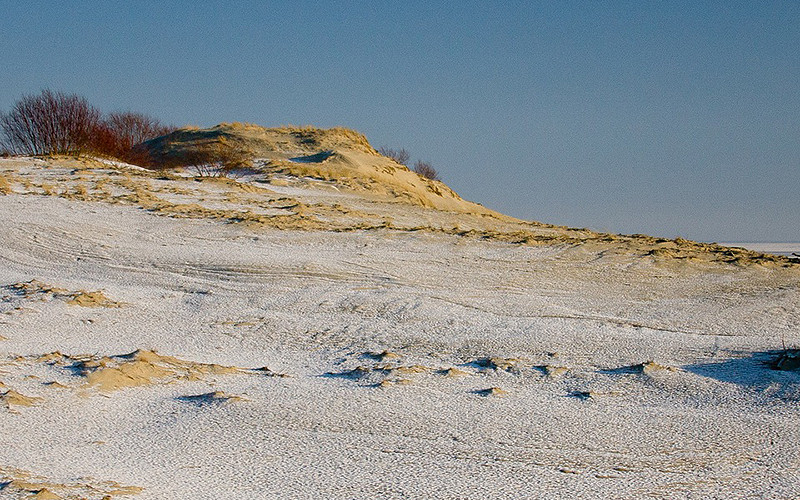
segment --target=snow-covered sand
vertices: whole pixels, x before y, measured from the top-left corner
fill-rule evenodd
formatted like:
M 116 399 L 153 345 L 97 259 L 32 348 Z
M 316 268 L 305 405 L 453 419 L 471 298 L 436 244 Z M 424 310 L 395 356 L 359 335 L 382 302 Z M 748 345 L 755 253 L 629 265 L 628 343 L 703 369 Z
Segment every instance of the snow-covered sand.
M 340 193 L 320 181 L 282 178 L 246 199 L 229 184 L 135 177 L 111 185 L 99 180 L 111 173 L 36 160 L 0 161 L 13 189 L 0 199 L 0 392 L 7 391 L 0 414 L 0 498 L 25 498 L 42 489 L 65 498 L 129 495 L 140 499 L 229 498 L 794 498 L 800 495 L 800 373 L 768 367 L 783 345 L 800 347 L 800 272 L 797 265 L 731 264 L 643 256 L 596 243 L 520 244 L 451 231 L 407 230 L 351 222 L 392 217 L 394 224 L 418 222 L 437 227 L 478 224 L 459 215 Z M 230 202 L 271 211 L 288 210 L 287 195 L 297 198 L 322 221 L 348 220 L 349 228 L 277 227 L 219 214 Z M 207 205 L 206 211 L 165 208 L 130 186 L 132 181 L 146 183 L 148 192 L 174 203 Z M 70 189 L 45 193 L 47 181 Z M 90 186 L 85 196 L 75 182 Z

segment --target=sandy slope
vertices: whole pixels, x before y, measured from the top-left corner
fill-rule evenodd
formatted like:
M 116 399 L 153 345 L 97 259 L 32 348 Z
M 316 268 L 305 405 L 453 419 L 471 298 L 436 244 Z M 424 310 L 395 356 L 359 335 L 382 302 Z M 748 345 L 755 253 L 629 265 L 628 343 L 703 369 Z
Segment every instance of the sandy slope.
M 0 197 L 0 383 L 0 481 L 2 498 L 26 498 L 35 491 L 71 498 L 135 494 L 135 498 L 520 498 L 591 497 L 792 498 L 799 495 L 800 373 L 767 367 L 782 344 L 800 345 L 800 270 L 789 262 L 735 252 L 727 264 L 725 250 L 643 238 L 613 237 L 461 211 L 443 212 L 325 180 L 272 171 L 267 182 L 237 183 L 160 177 L 133 169 L 62 160 L 2 160 L 7 195 Z

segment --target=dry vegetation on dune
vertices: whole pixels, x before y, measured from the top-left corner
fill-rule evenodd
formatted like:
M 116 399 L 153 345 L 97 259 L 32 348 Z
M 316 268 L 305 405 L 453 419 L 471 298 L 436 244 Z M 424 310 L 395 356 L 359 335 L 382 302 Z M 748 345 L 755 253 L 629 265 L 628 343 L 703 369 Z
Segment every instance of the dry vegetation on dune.
M 393 160 L 399 164 L 403 165 L 425 178 L 437 181 L 442 181 L 437 171 L 429 161 L 418 160 L 411 165 L 410 160 L 411 157 L 409 152 L 403 148 L 399 149 L 388 148 L 384 146 L 378 149 L 378 152 L 382 155 Z
M 492 212 L 453 196 L 448 200 L 422 186 L 419 191 L 396 176 L 405 175 L 420 179 L 415 174 L 387 166 L 376 169 L 350 166 L 332 155 L 321 163 L 275 160 L 254 174 L 260 181 L 235 180 L 224 177 L 208 178 L 185 178 L 164 172 L 119 167 L 91 159 L 53 158 L 35 167 L 6 169 L 4 191 L 21 195 L 53 196 L 69 200 L 131 205 L 166 217 L 208 219 L 250 227 L 253 231 L 263 228 L 350 232 L 367 230 L 443 234 L 478 240 L 502 242 L 515 245 L 573 247 L 605 259 L 627 255 L 672 265 L 722 263 L 744 266 L 755 264 L 771 266 L 791 266 L 800 263 L 800 259 L 761 254 L 743 249 L 678 239 L 674 240 L 640 235 L 618 235 L 521 221 Z M 434 210 L 436 199 L 449 203 L 450 211 Z M 280 193 L 286 187 L 297 191 L 291 195 Z

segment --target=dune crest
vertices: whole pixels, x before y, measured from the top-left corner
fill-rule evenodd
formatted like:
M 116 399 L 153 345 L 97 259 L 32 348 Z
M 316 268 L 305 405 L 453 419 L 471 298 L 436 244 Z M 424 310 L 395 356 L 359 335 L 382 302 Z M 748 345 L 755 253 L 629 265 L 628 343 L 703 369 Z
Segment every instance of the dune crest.
M 362 134 L 345 128 L 322 129 L 311 127 L 266 128 L 250 124 L 224 123 L 208 129 L 180 129 L 168 135 L 151 140 L 142 145 L 149 155 L 159 161 L 167 162 L 172 158 L 209 147 L 222 141 L 250 154 L 256 158 L 256 169 L 269 174 L 279 174 L 330 181 L 341 188 L 384 198 L 389 201 L 414 204 L 426 207 L 467 213 L 500 215 L 479 205 L 465 201 L 443 183 L 425 178 L 377 152 Z

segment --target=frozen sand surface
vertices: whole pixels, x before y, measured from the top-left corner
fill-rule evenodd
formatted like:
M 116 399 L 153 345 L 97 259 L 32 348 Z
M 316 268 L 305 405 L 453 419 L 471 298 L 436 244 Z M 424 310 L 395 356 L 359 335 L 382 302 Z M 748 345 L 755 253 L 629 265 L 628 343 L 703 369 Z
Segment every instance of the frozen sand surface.
M 513 498 L 594 497 L 791 498 L 799 495 L 799 373 L 769 369 L 773 349 L 800 343 L 800 275 L 794 268 L 660 262 L 571 244 L 529 246 L 423 231 L 370 230 L 282 230 L 201 217 L 175 218 L 153 209 L 32 194 L 0 196 L 0 286 L 1 381 L 5 388 L 35 399 L 33 406 L 7 404 L 0 412 L 0 474 L 16 479 L 27 473 L 47 480 L 54 491 L 102 499 L 103 481 L 144 488 L 134 498 Z M 110 369 L 149 379 L 145 383 L 119 388 L 93 385 L 91 374 Z M 76 294 L 99 292 L 118 307 L 90 307 L 69 303 Z M 126 365 L 132 358 L 119 357 L 137 350 L 152 350 L 179 361 L 147 358 L 150 365 Z M 6 487 L 0 495 L 25 499 L 25 488 Z M 397 218 L 410 217 L 404 207 L 388 206 Z M 232 370 L 185 368 L 208 365 L 236 368 Z M 54 170 L 32 171 L 34 176 L 54 175 Z M 34 279 L 48 287 L 22 286 Z M 378 210 L 372 201 L 359 208 Z

